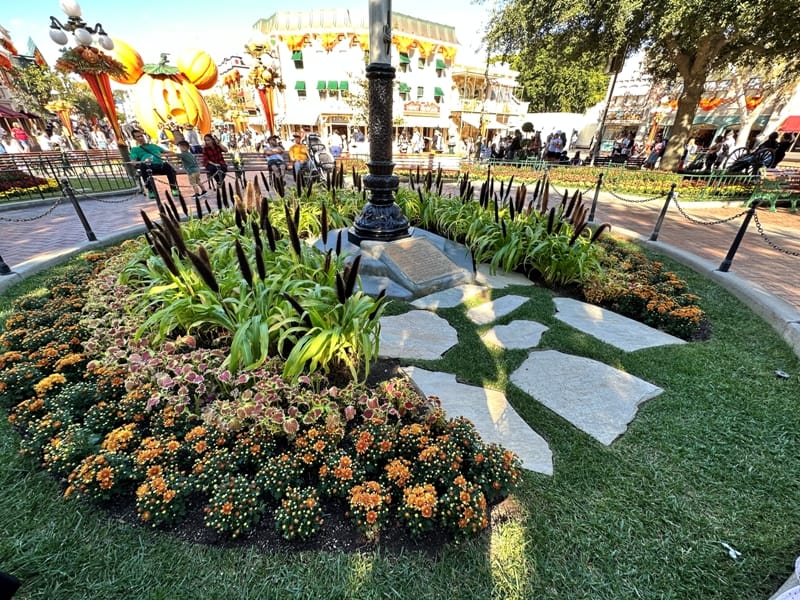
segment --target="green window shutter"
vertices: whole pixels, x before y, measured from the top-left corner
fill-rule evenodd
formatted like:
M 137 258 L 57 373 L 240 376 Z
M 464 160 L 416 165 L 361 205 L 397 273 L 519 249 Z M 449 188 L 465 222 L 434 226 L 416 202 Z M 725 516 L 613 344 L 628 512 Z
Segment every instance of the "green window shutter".
M 297 81 L 295 84 L 295 90 L 302 91 L 306 90 L 306 85 L 305 81 Z
M 327 83 L 327 89 L 330 90 L 338 90 L 339 86 L 338 81 L 330 80 Z
M 439 87 L 435 87 L 434 96 L 437 97 L 444 97 L 444 95 L 443 90 Z
M 400 53 L 399 56 L 399 62 L 402 64 L 410 64 L 410 60 L 407 54 L 405 53 Z
M 343 90 L 348 91 L 349 89 L 349 82 L 347 81 L 340 81 L 339 84 L 339 90 Z
M 317 82 L 316 90 L 325 90 L 326 88 L 326 82 L 321 80 Z
M 298 50 L 292 52 L 292 60 L 295 61 L 301 61 L 303 60 L 303 56 L 302 51 Z
M 436 62 L 436 69 L 445 69 L 446 65 L 443 59 L 437 57 Z

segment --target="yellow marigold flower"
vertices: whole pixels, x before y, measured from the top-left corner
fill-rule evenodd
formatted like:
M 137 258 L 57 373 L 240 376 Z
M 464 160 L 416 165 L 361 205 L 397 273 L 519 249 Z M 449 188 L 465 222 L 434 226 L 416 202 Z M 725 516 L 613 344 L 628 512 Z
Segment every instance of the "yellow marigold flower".
M 34 385 L 34 391 L 39 395 L 44 395 L 55 385 L 67 383 L 64 375 L 59 373 L 54 373 L 42 379 L 41 381 Z

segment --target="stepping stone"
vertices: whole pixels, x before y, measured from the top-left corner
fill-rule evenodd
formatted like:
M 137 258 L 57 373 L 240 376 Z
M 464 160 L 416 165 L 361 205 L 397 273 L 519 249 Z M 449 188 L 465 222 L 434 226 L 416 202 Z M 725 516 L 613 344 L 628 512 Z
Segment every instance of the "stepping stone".
M 606 343 L 628 352 L 658 346 L 680 344 L 686 344 L 684 340 L 678 338 L 603 308 L 568 298 L 553 298 L 558 312 L 554 316 L 565 323 Z
M 403 369 L 426 396 L 436 396 L 440 399 L 442 407 L 449 417 L 463 416 L 472 422 L 485 442 L 495 442 L 512 451 L 518 455 L 525 469 L 549 475 L 553 474 L 552 452 L 547 442 L 529 426 L 516 412 L 506 399 L 504 393 L 459 383 L 453 374 L 429 371 L 415 367 L 407 367 Z
M 471 309 L 467 313 L 467 317 L 474 323 L 481 325 L 490 323 L 512 312 L 524 304 L 528 299 L 524 297 L 513 295 L 508 295 L 480 305 Z
M 640 404 L 662 393 L 662 389 L 634 376 L 594 360 L 549 350 L 531 352 L 528 357 L 510 377 L 511 382 L 545 406 L 600 442 L 608 446 L 627 429 L 627 425 L 633 420 Z
M 481 284 L 493 289 L 502 289 L 511 285 L 521 285 L 532 286 L 536 285 L 530 279 L 519 273 L 511 273 L 498 270 L 494 275 L 491 274 L 489 265 L 485 263 L 478 265 L 478 271 L 475 279 L 477 283 Z
M 383 317 L 380 320 L 381 327 L 379 356 L 384 357 L 410 359 L 433 360 L 439 359 L 447 350 L 457 344 L 458 340 L 456 330 L 444 319 L 426 310 L 413 310 L 402 315 Z
M 487 288 L 483 286 L 467 284 L 436 292 L 418 299 L 411 303 L 414 307 L 427 310 L 435 310 L 439 308 L 451 308 L 462 304 L 474 297 L 488 294 Z
M 539 344 L 542 334 L 549 329 L 548 327 L 537 322 L 525 320 L 516 320 L 507 325 L 502 325 L 494 327 L 481 336 L 482 341 L 488 346 L 497 346 L 507 349 L 526 349 L 535 347 Z

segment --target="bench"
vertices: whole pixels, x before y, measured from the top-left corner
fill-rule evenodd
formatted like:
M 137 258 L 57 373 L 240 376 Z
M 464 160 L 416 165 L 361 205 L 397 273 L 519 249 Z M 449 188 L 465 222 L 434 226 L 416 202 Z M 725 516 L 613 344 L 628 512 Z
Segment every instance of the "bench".
M 796 212 L 800 198 L 800 171 L 796 170 L 785 170 L 769 173 L 764 177 L 762 177 L 753 193 L 744 206 L 749 206 L 756 200 L 769 203 L 771 211 L 776 211 L 778 202 L 784 200 L 788 200 L 791 212 Z

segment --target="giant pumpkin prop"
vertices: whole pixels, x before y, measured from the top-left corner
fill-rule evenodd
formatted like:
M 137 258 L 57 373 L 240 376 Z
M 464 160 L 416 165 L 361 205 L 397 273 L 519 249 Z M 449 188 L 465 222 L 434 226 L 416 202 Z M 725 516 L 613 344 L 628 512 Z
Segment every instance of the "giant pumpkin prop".
M 116 38 L 112 38 L 114 47 L 111 53 L 114 58 L 122 64 L 125 72 L 122 76 L 111 76 L 111 79 L 119 83 L 131 85 L 135 84 L 143 74 L 143 60 L 138 52 L 125 42 Z
M 171 120 L 182 125 L 189 124 L 195 126 L 201 136 L 211 131 L 211 117 L 204 99 L 194 84 L 178 69 L 166 64 L 166 55 L 162 55 L 161 62 L 155 65 L 149 64 L 143 66 L 143 73 L 134 87 L 131 95 L 136 116 L 141 128 L 149 134 L 151 138 L 157 138 L 159 124 L 165 124 Z
M 210 55 L 202 50 L 190 49 L 181 52 L 176 60 L 176 64 L 179 71 L 192 83 L 200 90 L 207 90 L 212 88 L 216 83 L 218 76 L 218 72 L 217 67 Z

